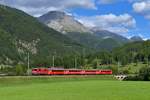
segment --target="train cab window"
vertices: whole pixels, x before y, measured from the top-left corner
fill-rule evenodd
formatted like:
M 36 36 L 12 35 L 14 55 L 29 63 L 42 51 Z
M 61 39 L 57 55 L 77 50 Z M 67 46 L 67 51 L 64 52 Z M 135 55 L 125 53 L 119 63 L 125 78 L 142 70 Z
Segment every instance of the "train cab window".
M 110 71 L 100 71 L 103 72 L 112 72 Z
M 33 69 L 33 71 L 37 71 L 37 69 Z
M 69 70 L 69 72 L 82 72 L 79 70 Z
M 64 70 L 52 70 L 52 72 L 64 72 Z
M 87 70 L 84 72 L 97 72 L 94 70 Z
M 44 69 L 44 71 L 47 71 L 47 69 Z
M 106 71 L 102 71 L 100 72 L 104 72 Z

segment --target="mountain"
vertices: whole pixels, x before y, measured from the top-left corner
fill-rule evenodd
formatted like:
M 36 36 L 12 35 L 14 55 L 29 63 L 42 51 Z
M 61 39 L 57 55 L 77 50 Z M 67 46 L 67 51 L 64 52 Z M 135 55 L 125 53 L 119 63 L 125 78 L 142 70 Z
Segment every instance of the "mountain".
M 90 33 L 83 33 L 75 32 L 71 32 L 65 35 L 67 36 L 71 39 L 83 45 L 92 49 L 95 49 L 100 50 L 101 47 L 99 45 L 101 40 L 97 37 L 93 35 Z
M 112 35 L 107 35 L 107 34 L 103 36 L 99 34 L 95 33 L 94 34 L 88 33 L 81 33 L 83 34 L 76 32 L 72 32 L 67 34 L 66 34 L 69 38 L 87 47 L 95 49 L 97 51 L 102 50 L 106 50 L 110 51 L 114 48 L 121 46 L 129 41 L 128 40 L 128 39 L 122 37 L 117 35 L 113 37 L 110 36 Z
M 92 48 L 97 50 L 101 50 L 105 49 L 108 50 L 112 50 L 112 49 L 121 45 L 127 42 L 128 40 L 128 39 L 124 37 L 108 31 L 102 30 L 97 30 L 96 28 L 92 29 L 89 29 L 87 28 L 79 22 L 72 16 L 66 14 L 66 13 L 58 11 L 52 11 L 45 14 L 38 18 L 39 20 L 39 21 L 43 23 L 51 28 L 55 29 L 60 32 L 62 32 L 71 39 L 87 47 Z
M 105 39 L 110 38 L 115 40 L 121 43 L 121 44 L 124 43 L 128 42 L 130 40 L 118 34 L 105 30 L 95 29 L 96 28 L 92 29 L 92 30 L 95 34 L 96 36 L 102 39 Z
M 49 59 L 53 57 L 51 56 L 54 55 L 54 52 L 58 54 L 56 55 L 63 55 L 71 53 L 75 53 L 81 50 L 83 46 L 80 45 L 61 33 L 50 28 L 40 22 L 35 18 L 29 15 L 22 11 L 12 8 L 6 6 L 0 5 L 0 64 L 9 64 L 26 63 L 27 57 L 27 53 L 30 53 L 31 63 L 38 62 L 46 61 L 46 59 L 49 63 L 51 60 Z
M 66 14 L 65 12 L 55 11 L 52 11 L 48 12 L 49 13 L 43 15 L 38 18 L 40 22 L 41 21 L 43 23 L 56 30 L 63 33 L 74 32 L 82 32 L 80 33 L 85 32 L 89 32 L 89 30 L 80 23 L 74 19 L 75 18 L 71 16 Z
M 129 39 L 133 42 L 136 41 L 143 41 L 143 39 L 139 36 L 134 36 Z

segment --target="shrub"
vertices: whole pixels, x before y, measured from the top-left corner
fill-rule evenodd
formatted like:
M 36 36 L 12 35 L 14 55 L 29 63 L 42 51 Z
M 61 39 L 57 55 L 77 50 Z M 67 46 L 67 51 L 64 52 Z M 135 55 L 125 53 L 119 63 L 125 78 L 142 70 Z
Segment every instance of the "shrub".
M 150 67 L 144 67 L 142 68 L 141 68 L 138 74 L 139 75 L 133 76 L 129 76 L 124 79 L 124 80 L 131 81 L 150 81 Z
M 129 76 L 123 79 L 126 81 L 138 81 L 142 80 L 140 76 L 139 78 L 138 74 L 137 76 Z
M 16 75 L 25 75 L 26 71 L 25 67 L 23 65 L 17 64 L 19 65 L 16 65 L 15 69 Z
M 126 70 L 123 70 L 123 74 L 129 74 L 130 73 L 128 69 L 124 69 Z
M 139 77 L 143 78 L 142 79 L 142 80 L 147 81 L 149 81 L 150 79 L 150 67 L 144 67 L 140 69 L 139 73 Z

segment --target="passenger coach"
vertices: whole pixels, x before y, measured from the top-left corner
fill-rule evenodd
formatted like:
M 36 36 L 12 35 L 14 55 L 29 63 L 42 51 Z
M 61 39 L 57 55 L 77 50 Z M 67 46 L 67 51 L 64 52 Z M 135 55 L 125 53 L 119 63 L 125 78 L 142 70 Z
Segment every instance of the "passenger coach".
M 32 75 L 111 75 L 112 74 L 112 70 L 88 70 L 74 69 L 57 69 L 43 68 L 36 68 L 32 69 Z

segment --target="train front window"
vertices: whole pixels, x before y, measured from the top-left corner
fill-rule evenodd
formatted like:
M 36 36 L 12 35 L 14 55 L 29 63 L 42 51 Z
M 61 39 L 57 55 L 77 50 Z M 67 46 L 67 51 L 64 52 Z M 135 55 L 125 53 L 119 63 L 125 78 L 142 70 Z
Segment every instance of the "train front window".
M 33 71 L 37 71 L 37 69 L 33 69 Z
M 103 72 L 112 72 L 110 71 L 100 71 Z
M 97 71 L 91 70 L 92 71 L 88 70 L 84 72 L 95 72 Z
M 64 70 L 52 70 L 52 72 L 64 72 Z
M 44 69 L 44 71 L 47 71 L 47 69 Z
M 79 70 L 69 70 L 69 72 L 82 72 Z

